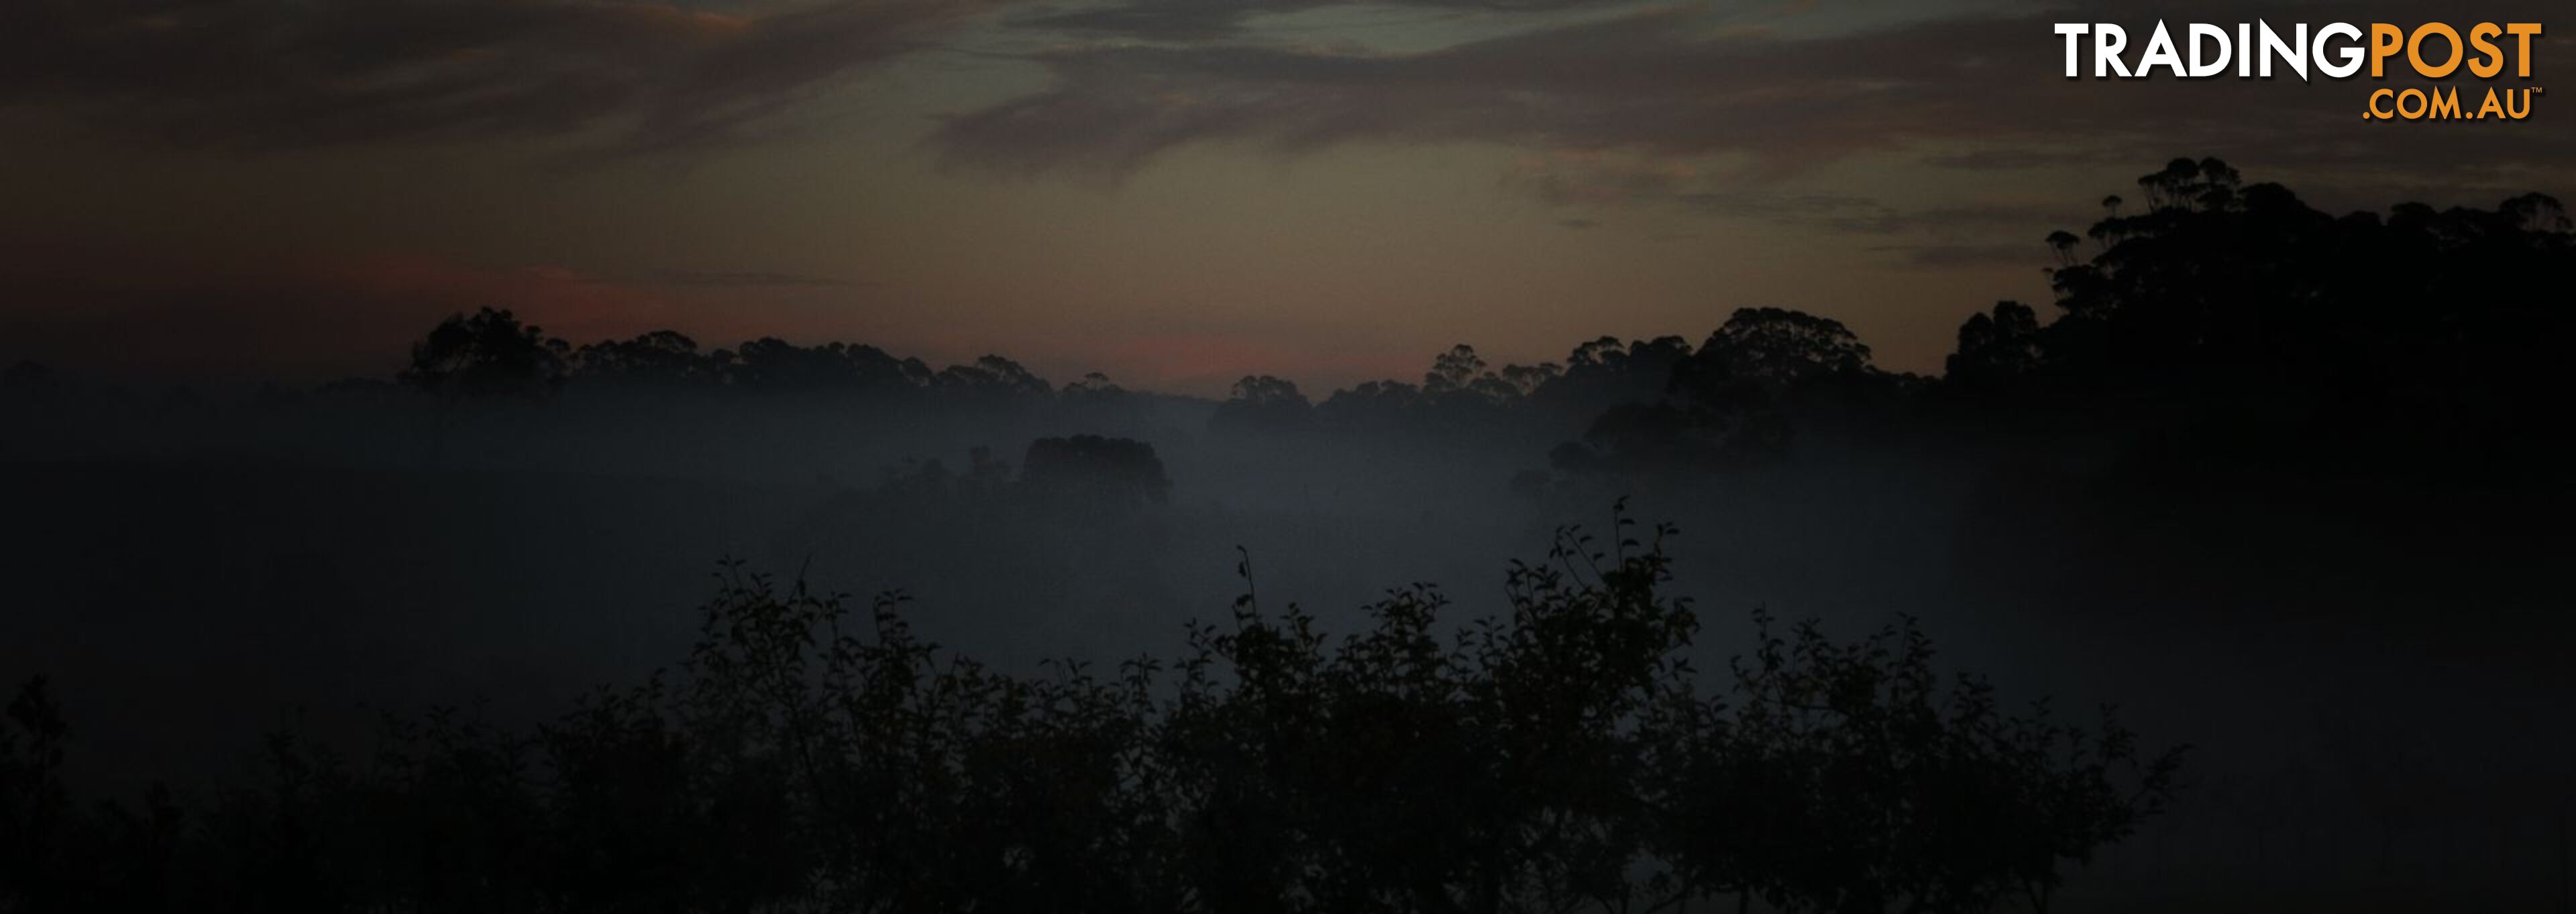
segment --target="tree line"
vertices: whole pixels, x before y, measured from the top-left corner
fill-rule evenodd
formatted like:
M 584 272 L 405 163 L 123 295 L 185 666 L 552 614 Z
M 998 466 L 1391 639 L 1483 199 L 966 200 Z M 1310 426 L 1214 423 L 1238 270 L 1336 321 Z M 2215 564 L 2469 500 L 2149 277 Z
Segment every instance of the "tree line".
M 2050 233 L 2052 314 L 2012 300 L 1966 318 L 1939 377 L 1888 372 L 1872 364 L 1870 347 L 1838 320 L 1781 308 L 1739 308 L 1698 345 L 1681 336 L 1583 341 L 1558 362 L 1494 366 L 1467 344 L 1437 354 L 1420 379 L 1369 381 L 1313 400 L 1290 378 L 1244 376 L 1208 420 L 1213 433 L 1394 434 L 1555 445 L 1547 461 L 1559 473 L 1656 476 L 1759 462 L 1790 452 L 1803 432 L 1824 428 L 1882 436 L 2001 426 L 2143 433 L 2177 459 L 2352 469 L 2503 467 L 2506 475 L 2550 472 L 2558 454 L 2537 415 L 2576 392 L 2553 356 L 2576 326 L 2562 292 L 2576 276 L 2576 236 L 2559 201 L 2534 192 L 2485 209 L 2415 205 L 2335 216 L 2312 208 L 2279 183 L 2248 183 L 2225 161 L 2178 159 L 2138 180 L 2139 206 L 2112 195 L 2087 231 Z M 1058 386 L 999 354 L 940 368 L 872 346 L 835 342 L 805 347 L 770 337 L 710 350 L 674 330 L 574 346 L 501 309 L 450 316 L 415 344 L 394 384 L 452 400 L 535 400 L 569 388 L 657 395 L 683 391 L 939 398 L 944 405 L 1043 408 L 1114 403 L 1131 394 L 1098 373 Z M 60 386 L 43 366 L 23 363 L 0 374 L 0 386 L 22 393 Z M 342 394 L 385 386 L 362 378 L 326 388 Z
M 2276 183 L 2246 183 L 2227 163 L 2179 158 L 2137 181 L 2143 206 L 2107 196 L 2102 217 L 2083 234 L 2052 232 L 2054 319 L 2012 300 L 1965 320 L 1940 377 L 1887 372 L 1872 364 L 1870 347 L 1838 320 L 1781 308 L 1740 308 L 1697 346 L 1678 336 L 1629 341 L 1607 336 L 1576 345 L 1561 362 L 1493 366 L 1466 344 L 1438 354 L 1420 379 L 1369 381 L 1313 401 L 1290 379 L 1260 374 L 1239 380 L 1209 421 L 1213 431 L 1557 435 L 1549 463 L 1560 472 L 1638 474 L 1692 471 L 1765 459 L 1788 451 L 1800 429 L 1832 424 L 1884 435 L 1946 420 L 2151 430 L 2200 453 L 2304 461 L 2335 451 L 2342 462 L 2512 459 L 2540 440 L 2534 413 L 2567 400 L 2572 384 L 2552 355 L 2576 327 L 2562 291 L 2576 276 L 2576 237 L 2558 200 L 2536 193 L 2509 198 L 2490 210 L 2400 205 L 2382 214 L 2326 215 Z M 570 383 L 626 387 L 958 392 L 998 401 L 1093 400 L 1125 394 L 1098 374 L 1059 389 L 1000 355 L 941 369 L 862 345 L 799 346 L 768 338 L 702 354 L 693 340 L 668 330 L 572 348 L 500 310 L 450 318 L 414 348 L 404 385 L 453 395 L 536 394 Z

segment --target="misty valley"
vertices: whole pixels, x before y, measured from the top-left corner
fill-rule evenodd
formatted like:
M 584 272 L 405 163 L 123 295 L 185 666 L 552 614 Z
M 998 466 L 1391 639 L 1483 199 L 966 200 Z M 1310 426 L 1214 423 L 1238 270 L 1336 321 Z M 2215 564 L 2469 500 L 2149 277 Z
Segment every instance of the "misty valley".
M 1495 366 L 1467 344 L 1432 355 L 1422 375 L 1325 392 L 1251 374 L 1222 401 L 1039 376 L 1006 356 L 939 368 L 867 345 L 758 339 L 716 349 L 674 331 L 577 344 L 529 315 L 462 302 L 383 373 L 309 388 L 168 386 L 15 359 L 0 380 L 0 670 L 13 697 L 0 728 L 0 910 L 1755 911 L 2564 911 L 2574 895 L 2576 632 L 2563 581 L 2576 502 L 2565 432 L 2576 237 L 2556 200 L 2530 193 L 2489 208 L 2327 214 L 2216 159 L 2178 159 L 2103 202 L 2100 221 L 2031 246 L 2057 297 L 1965 315 L 1941 374 L 1889 373 L 1843 323 L 1790 309 L 1714 305 L 1688 336 L 1575 340 L 1560 361 Z

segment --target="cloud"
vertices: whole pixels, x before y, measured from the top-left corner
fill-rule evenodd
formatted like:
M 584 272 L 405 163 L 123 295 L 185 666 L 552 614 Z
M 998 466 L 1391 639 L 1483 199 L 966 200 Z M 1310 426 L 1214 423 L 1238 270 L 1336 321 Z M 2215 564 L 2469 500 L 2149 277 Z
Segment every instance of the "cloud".
M 1003 168 L 1129 170 L 1184 143 L 1233 140 L 1288 152 L 1358 141 L 1415 142 L 1487 141 L 1545 150 L 1626 150 L 1661 155 L 1741 154 L 1772 171 L 1791 171 L 1911 137 L 1973 136 L 1990 122 L 1979 86 L 2009 82 L 1989 71 L 2052 72 L 2054 47 L 2027 29 L 1989 21 L 1933 22 L 1870 35 L 1794 40 L 1740 30 L 1704 31 L 1699 15 L 1666 9 L 1411 53 L 1237 44 L 1193 47 L 1079 46 L 1040 54 L 1059 80 L 1050 90 L 971 113 L 947 123 L 936 140 L 956 160 Z M 2035 79 L 2042 89 L 2063 89 L 2057 79 Z
M 1864 250 L 1869 252 L 1899 255 L 1908 266 L 1927 269 L 2003 266 L 2026 266 L 2036 270 L 2052 266 L 2046 247 L 2036 240 L 2020 244 L 1921 244 L 1872 246 Z
M 1288 156 L 1346 144 L 1496 144 L 1547 154 L 1625 155 L 1686 168 L 1727 161 L 1745 184 L 1768 184 L 1857 156 L 1894 153 L 1941 168 L 2013 171 L 2054 164 L 2127 162 L 2146 167 L 2175 155 L 2218 154 L 2269 165 L 2354 171 L 2422 170 L 2461 162 L 2456 149 L 2471 129 L 2481 150 L 2474 167 L 2493 173 L 2556 168 L 2576 152 L 2576 134 L 2538 124 L 2446 125 L 2365 123 L 2358 115 L 2369 81 L 2063 79 L 2062 45 L 2049 27 L 2056 17 L 2153 24 L 2114 10 L 2054 10 L 2042 15 L 1965 14 L 1843 31 L 1751 29 L 1694 6 L 1627 13 L 1417 51 L 1277 44 L 1239 37 L 1182 44 L 1078 43 L 1053 46 L 1030 57 L 1055 75 L 1049 88 L 955 116 L 941 126 L 932 143 L 955 164 L 1011 172 L 1081 172 L 1120 177 L 1175 149 L 1195 144 L 1227 144 Z M 2257 11 L 2189 4 L 2166 15 L 2174 21 L 2236 22 Z M 2418 20 L 2365 3 L 2335 18 Z M 2273 21 L 2315 21 L 2313 11 L 2274 9 Z M 2535 51 L 2543 71 L 2556 46 Z
M 2104 150 L 2094 149 L 2076 150 L 2054 149 L 1989 149 L 1931 154 L 1918 159 L 1922 164 L 1940 168 L 1980 171 L 2009 171 L 2065 165 L 2093 164 L 2111 158 Z
M 1025 25 L 1035 28 L 1148 40 L 1181 41 L 1239 37 L 1247 22 L 1261 16 L 1290 14 L 1350 4 L 1345 0 L 1131 0 L 1119 3 L 1084 5 L 1073 9 L 1055 10 L 1030 18 Z M 1377 6 L 1441 10 L 1468 13 L 1534 14 L 1617 6 L 1634 0 L 1381 0 Z
M 1774 190 L 1729 171 L 1648 157 L 1579 153 L 1523 157 L 1502 179 L 1502 185 L 1554 206 L 1595 207 L 1658 204 L 1709 217 L 1807 227 L 1839 234 L 1882 235 L 1917 232 L 1942 235 L 1994 231 L 2026 232 L 2034 226 L 2067 224 L 2071 216 L 2060 207 L 1991 203 L 1901 208 L 1872 197 L 1835 192 Z
M 980 21 L 1042 48 L 1019 56 L 1054 74 L 1047 89 L 963 112 L 938 125 L 930 141 L 952 163 L 1003 171 L 1125 175 L 1182 145 L 1226 142 L 1289 155 L 1350 143 L 1490 143 L 1537 151 L 1613 151 L 1685 162 L 1732 159 L 1756 182 L 1871 153 L 1902 152 L 1931 167 L 1995 171 L 2206 154 L 2367 170 L 2440 161 L 2461 130 L 2361 122 L 2359 82 L 2065 80 L 2051 19 L 2137 20 L 2134 14 L 2081 7 L 2023 16 L 1923 6 L 1903 20 L 1793 4 L 1750 12 L 1696 4 L 1638 11 L 1631 0 L 1388 0 L 1366 6 L 1476 15 L 1483 38 L 1399 53 L 1341 43 L 1297 45 L 1245 22 L 1267 15 L 1356 6 L 1325 0 L 1155 0 L 1049 7 L 1023 18 L 991 15 L 1026 0 L 823 0 L 681 5 L 640 0 L 22 0 L 0 6 L 0 106 L 36 107 L 182 148 L 266 148 L 591 134 L 616 152 L 693 149 L 760 139 L 820 92 Z M 2517 124 L 2475 126 L 2494 147 L 2478 161 L 2492 174 L 2568 160 L 2576 134 Z M 2183 0 L 2166 19 L 2233 22 L 2264 12 Z M 2409 21 L 2402 8 L 2366 0 L 2337 18 Z M 2568 41 L 2550 34 L 2536 55 L 2544 70 Z M 2311 10 L 2270 9 L 2277 21 L 2312 21 Z
M 551 135 L 605 128 L 621 149 L 667 149 L 736 139 L 835 78 L 860 72 L 922 45 L 936 30 L 988 9 L 989 0 L 827 0 L 784 10 L 720 12 L 629 0 L 371 0 L 362 3 L 285 0 L 23 0 L 0 6 L 0 103 L 51 107 L 112 130 L 190 146 L 267 148 Z
M 712 271 L 654 270 L 643 274 L 642 281 L 654 284 L 687 287 L 742 288 L 779 288 L 794 287 L 817 288 L 839 288 L 854 285 L 851 281 L 836 278 L 770 271 Z

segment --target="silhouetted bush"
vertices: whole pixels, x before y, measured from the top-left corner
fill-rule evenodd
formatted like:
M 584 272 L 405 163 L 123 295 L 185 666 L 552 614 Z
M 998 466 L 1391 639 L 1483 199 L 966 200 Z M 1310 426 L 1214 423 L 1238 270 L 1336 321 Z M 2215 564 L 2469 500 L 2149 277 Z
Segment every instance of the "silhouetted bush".
M 1226 623 L 1193 626 L 1180 657 L 1132 659 L 1107 673 L 1070 661 L 1034 677 L 997 672 L 913 635 L 896 594 L 863 605 L 725 565 L 695 648 L 676 676 L 598 695 L 532 734 L 502 729 L 453 710 L 389 719 L 374 757 L 357 764 L 287 736 L 269 742 L 262 778 L 189 815 L 158 793 L 139 810 L 75 814 L 59 772 L 64 725 L 41 679 L 22 691 L 0 744 L 0 911 L 99 910 L 103 905 L 261 911 L 744 911 L 762 909 L 929 911 L 1650 911 L 1687 899 L 1736 895 L 1792 911 L 1981 911 L 2010 895 L 2042 906 L 2063 872 L 2162 807 L 2177 756 L 2141 754 L 2128 732 L 2107 722 L 2092 731 L 2002 711 L 1982 681 L 1941 675 L 1930 642 L 1908 622 L 1846 644 L 1805 625 L 1779 636 L 1757 615 L 1756 640 L 1722 678 L 1704 679 L 1683 656 L 1700 627 L 1689 603 L 1666 596 L 1665 530 L 1637 542 L 1623 520 L 1610 548 L 1568 531 L 1545 563 L 1512 567 L 1501 615 L 1452 621 L 1447 597 L 1424 585 L 1392 591 L 1350 635 L 1330 636 L 1296 606 L 1273 612 L 1247 591 Z
M 545 337 L 541 327 L 521 324 L 510 311 L 483 308 L 470 318 L 460 314 L 445 319 L 411 349 L 409 366 L 400 376 L 401 382 L 419 389 L 451 397 L 536 396 L 552 391 L 565 380 L 570 349 L 562 340 Z
M 1151 445 L 1134 440 L 1091 435 L 1039 438 L 1028 446 L 1021 466 L 1020 485 L 1040 499 L 1091 507 L 1126 508 L 1166 501 L 1172 484 Z
M 2082 240 L 2067 231 L 2050 236 L 2062 262 L 2051 274 L 2059 317 L 2043 325 L 2027 307 L 2007 302 L 1965 324 L 1944 385 L 1956 397 L 1992 408 L 2083 416 L 2094 425 L 2148 428 L 2160 443 L 2139 460 L 2172 467 L 2280 464 L 2306 472 L 2353 471 L 2450 477 L 2473 465 L 2482 477 L 2562 470 L 2562 436 L 2531 417 L 2576 393 L 2549 349 L 2576 329 L 2576 314 L 2559 303 L 2576 273 L 2576 237 L 2558 200 L 2536 193 L 2509 198 L 2492 210 L 2399 204 L 2384 217 L 2364 211 L 2338 217 L 2312 209 L 2281 184 L 2245 184 L 2235 168 L 2209 158 L 2177 160 L 2138 181 L 2150 204 L 2144 212 L 2120 216 L 2116 197 L 2105 200 L 2107 215 L 2085 232 L 2096 248 L 2089 260 L 2077 255 Z
M 1305 430 L 1313 426 L 1314 407 L 1292 381 L 1267 375 L 1243 377 L 1232 386 L 1228 399 L 1222 402 L 1209 419 L 1210 429 L 1244 432 L 1292 432 Z

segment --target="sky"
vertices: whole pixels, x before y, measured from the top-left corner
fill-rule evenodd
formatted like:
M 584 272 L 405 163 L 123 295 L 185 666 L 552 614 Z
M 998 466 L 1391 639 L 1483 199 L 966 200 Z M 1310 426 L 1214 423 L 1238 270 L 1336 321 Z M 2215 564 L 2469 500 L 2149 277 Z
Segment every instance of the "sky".
M 2421 6 L 2388 2 L 2047 4 L 2014 0 L 1777 0 L 1716 4 L 1581 0 L 1103 0 L 1089 3 L 994 0 L 16 0 L 0 7 L 0 359 L 128 375 L 308 382 L 396 371 L 407 343 L 448 313 L 503 306 L 575 343 L 675 328 L 714 348 L 761 336 L 864 342 L 940 364 L 1000 352 L 1059 382 L 1096 370 L 1130 387 L 1216 395 L 1242 374 L 1281 374 L 1318 392 L 1377 377 L 1417 377 L 1436 351 L 1467 342 L 1496 363 L 1552 361 L 1597 335 L 1704 337 L 1738 307 L 1794 307 L 1845 321 L 1891 370 L 1936 372 L 1961 320 L 2000 299 L 2047 302 L 2048 232 L 2083 227 L 2169 157 L 2214 155 L 2334 212 L 2411 201 L 2483 207 L 2520 192 L 2576 193 L 2576 133 L 2544 93 L 2521 123 L 2387 123 L 2359 116 L 2372 79 L 2066 80 L 2054 21 L 2118 22 L 2140 37 L 2157 22 L 2420 23 Z M 2451 22 L 2551 21 L 2545 4 L 2485 4 L 2442 14 Z M 2545 87 L 2576 32 L 2543 32 L 2531 78 L 2492 85 Z

